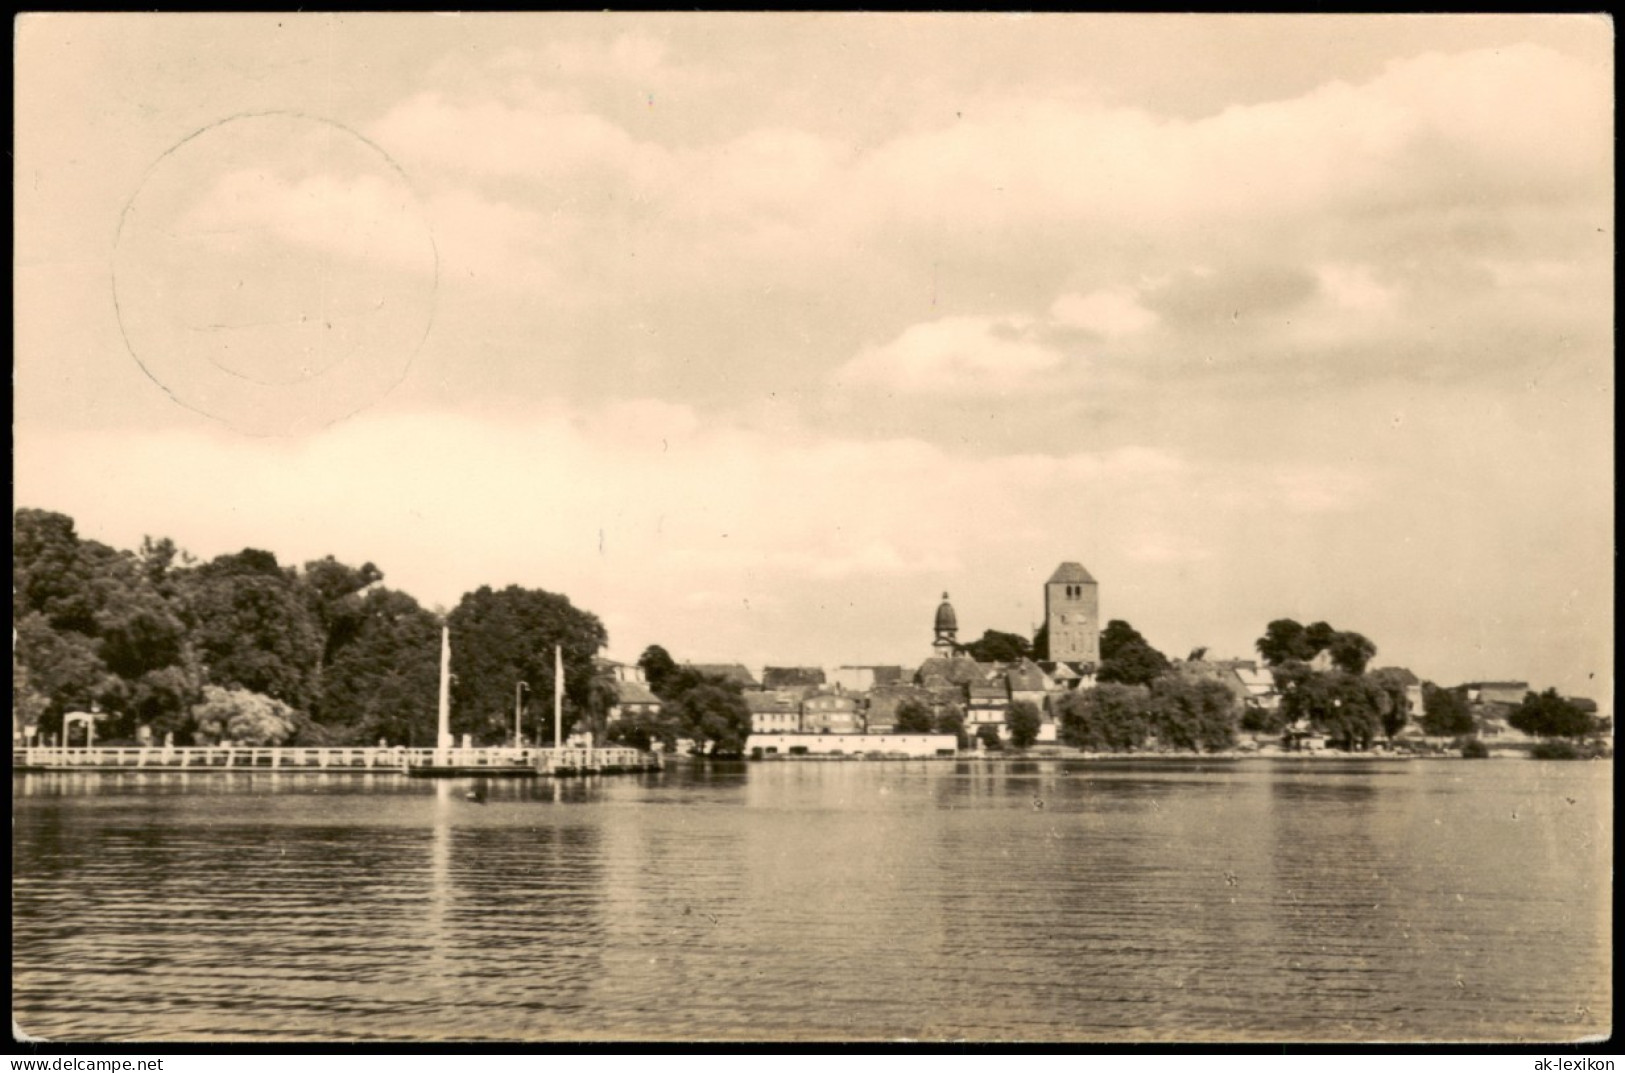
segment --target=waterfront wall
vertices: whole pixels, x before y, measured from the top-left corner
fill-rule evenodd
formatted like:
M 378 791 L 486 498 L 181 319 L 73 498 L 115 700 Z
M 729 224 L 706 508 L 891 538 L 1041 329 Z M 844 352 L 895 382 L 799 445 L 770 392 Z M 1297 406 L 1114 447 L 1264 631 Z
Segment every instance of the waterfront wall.
M 747 752 L 754 757 L 759 749 L 761 757 L 816 756 L 862 756 L 868 754 L 915 757 L 951 756 L 957 754 L 957 737 L 949 734 L 823 734 L 782 733 L 778 734 L 752 734 L 747 741 Z

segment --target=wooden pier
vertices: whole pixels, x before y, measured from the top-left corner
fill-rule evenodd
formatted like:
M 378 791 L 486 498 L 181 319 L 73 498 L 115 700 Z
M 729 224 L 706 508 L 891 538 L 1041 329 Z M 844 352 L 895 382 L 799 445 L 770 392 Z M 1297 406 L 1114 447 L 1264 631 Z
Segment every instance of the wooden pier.
M 320 773 L 397 774 L 413 777 L 555 777 L 659 771 L 660 755 L 631 748 L 502 748 L 272 747 L 219 745 L 186 747 L 144 746 L 61 747 L 57 746 L 13 747 L 13 771 L 162 771 L 215 772 L 280 771 Z

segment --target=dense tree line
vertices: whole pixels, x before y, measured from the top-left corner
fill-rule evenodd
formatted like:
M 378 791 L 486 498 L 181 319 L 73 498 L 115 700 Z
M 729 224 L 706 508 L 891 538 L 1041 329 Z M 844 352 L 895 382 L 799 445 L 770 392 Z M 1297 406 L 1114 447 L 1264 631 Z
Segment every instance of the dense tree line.
M 957 651 L 980 662 L 1003 662 L 1012 663 L 1034 658 L 1033 644 L 1020 634 L 988 629 L 980 639 L 959 647 Z
M 55 737 L 66 711 L 98 709 L 98 740 L 132 740 L 140 726 L 180 744 L 224 740 L 252 743 L 433 745 L 436 733 L 441 626 L 452 629 L 454 681 L 451 730 L 487 745 L 512 739 L 515 684 L 524 680 L 538 701 L 552 696 L 554 644 L 563 646 L 567 724 L 595 717 L 607 708 L 590 661 L 607 639 L 599 619 L 557 594 L 514 587 L 470 593 L 446 616 L 424 608 L 409 594 L 383 586 L 383 572 L 370 562 L 353 567 L 330 556 L 297 567 L 284 565 L 269 551 L 250 548 L 200 563 L 165 539 L 146 538 L 138 551 L 121 551 L 78 536 L 71 517 L 27 507 L 14 512 L 14 721 Z M 552 718 L 527 720 L 540 726 L 544 739 L 551 738 Z
M 690 666 L 680 665 L 661 645 L 650 645 L 637 660 L 651 691 L 662 701 L 660 712 L 627 714 L 608 729 L 609 740 L 645 749 L 657 741 L 670 750 L 681 738 L 692 742 L 697 753 L 717 757 L 742 756 L 751 728 L 751 718 L 740 683 L 725 677 L 704 673 Z
M 1094 752 L 1127 752 L 1146 748 L 1153 740 L 1162 747 L 1175 750 L 1213 752 L 1229 749 L 1235 744 L 1236 706 L 1234 694 L 1219 681 L 1167 674 L 1153 679 L 1149 684 L 1102 683 L 1096 687 L 1063 695 L 1056 704 L 1059 737 L 1063 743 Z
M 953 703 L 942 704 L 934 709 L 920 700 L 912 697 L 902 701 L 898 706 L 894 719 L 894 730 L 898 733 L 926 733 L 951 734 L 955 736 L 958 748 L 968 748 L 969 742 L 965 727 L 965 717 L 963 708 Z
M 1509 725 L 1527 734 L 1544 738 L 1579 738 L 1598 733 L 1601 728 L 1597 719 L 1574 703 L 1558 695 L 1554 688 L 1541 693 L 1528 692 L 1521 703 L 1508 717 Z
M 1391 740 L 1410 720 L 1413 714 L 1407 692 L 1409 677 L 1395 668 L 1366 672 L 1378 649 L 1370 639 L 1355 631 L 1336 629 L 1322 620 L 1306 626 L 1288 618 L 1271 621 L 1256 643 L 1257 651 L 1271 669 L 1281 700 L 1279 717 L 1269 729 L 1302 722 L 1342 747 L 1366 749 L 1380 737 Z M 1433 702 L 1440 724 L 1455 718 L 1444 714 L 1443 701 Z M 1324 653 L 1325 663 L 1314 665 Z M 1424 707 L 1429 703 L 1424 689 Z

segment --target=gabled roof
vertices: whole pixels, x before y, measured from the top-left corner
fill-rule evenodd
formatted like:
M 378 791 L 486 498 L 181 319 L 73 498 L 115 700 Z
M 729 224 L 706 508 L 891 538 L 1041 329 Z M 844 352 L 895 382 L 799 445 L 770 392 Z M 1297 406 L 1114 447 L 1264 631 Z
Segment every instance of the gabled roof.
M 1049 584 L 1060 583 L 1096 583 L 1095 580 L 1081 564 L 1074 562 L 1064 562 L 1059 565 L 1054 573 L 1049 579 Z
M 1047 688 L 1048 682 L 1044 673 L 1036 664 L 1029 660 L 1024 660 L 1008 672 L 1007 677 L 1009 688 L 1013 691 L 1040 691 Z
M 1005 689 L 999 686 L 983 685 L 972 685 L 967 688 L 967 698 L 972 701 L 984 701 L 1004 702 L 1008 699 Z
M 799 710 L 799 704 L 794 695 L 775 691 L 747 692 L 743 695 L 747 708 L 754 714 L 796 714 Z
M 1058 681 L 1067 681 L 1076 680 L 1083 677 L 1074 664 L 1061 661 L 1037 661 L 1037 666 L 1047 675 L 1051 678 Z
M 923 684 L 933 675 L 940 676 L 951 683 L 960 685 L 985 683 L 995 671 L 993 667 L 965 657 L 933 657 L 923 662 L 916 675 L 917 680 Z
M 895 665 L 876 665 L 871 668 L 874 674 L 874 681 L 877 686 L 881 685 L 900 684 L 904 681 L 903 667 Z
M 764 689 L 774 689 L 796 687 L 813 687 L 823 685 L 826 680 L 825 673 L 821 667 L 771 667 L 764 667 L 762 682 Z
M 614 683 L 619 704 L 651 704 L 658 705 L 662 703 L 657 696 L 652 693 L 645 684 L 639 682 L 616 679 Z
M 1248 667 L 1235 667 L 1230 670 L 1235 676 L 1250 692 L 1259 693 L 1265 693 L 1275 690 L 1273 674 L 1267 671 Z

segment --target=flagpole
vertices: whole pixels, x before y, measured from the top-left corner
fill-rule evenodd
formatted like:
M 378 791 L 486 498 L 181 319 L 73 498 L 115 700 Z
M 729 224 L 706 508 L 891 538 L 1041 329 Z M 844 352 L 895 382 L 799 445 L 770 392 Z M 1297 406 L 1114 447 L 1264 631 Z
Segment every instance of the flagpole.
M 453 743 L 449 726 L 449 662 L 450 658 L 449 627 L 443 625 L 442 635 L 438 704 L 438 725 L 437 748 L 441 750 L 449 749 Z
M 564 685 L 563 680 L 562 647 L 555 645 L 555 652 L 554 695 L 555 749 L 559 749 L 563 747 L 562 732 L 562 702 Z

